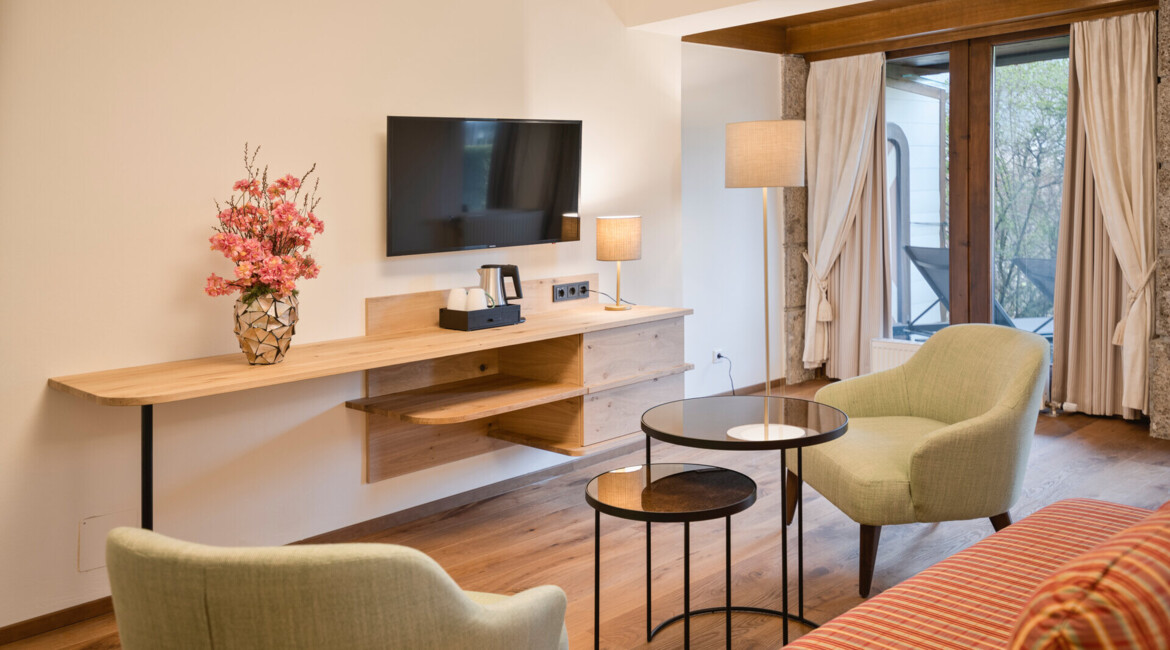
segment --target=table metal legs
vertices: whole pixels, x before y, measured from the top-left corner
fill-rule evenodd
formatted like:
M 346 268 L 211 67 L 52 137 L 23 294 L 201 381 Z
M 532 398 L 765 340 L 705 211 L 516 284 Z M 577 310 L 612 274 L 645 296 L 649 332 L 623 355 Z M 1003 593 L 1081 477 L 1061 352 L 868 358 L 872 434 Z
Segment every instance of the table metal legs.
M 595 632 L 595 650 L 600 650 L 600 511 L 595 509 L 595 563 L 594 582 L 595 604 L 594 626 Z
M 141 527 L 148 530 L 153 530 L 153 408 L 153 404 L 141 405 Z

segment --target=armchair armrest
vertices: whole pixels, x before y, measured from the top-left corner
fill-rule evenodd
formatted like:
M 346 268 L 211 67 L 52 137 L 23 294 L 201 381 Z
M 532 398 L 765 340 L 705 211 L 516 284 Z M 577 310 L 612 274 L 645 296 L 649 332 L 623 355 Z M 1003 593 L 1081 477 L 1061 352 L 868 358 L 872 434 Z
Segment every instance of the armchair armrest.
M 910 491 L 917 520 L 923 522 L 970 519 L 988 517 L 1007 512 L 1019 495 L 1026 467 L 1036 415 L 1028 409 L 1014 408 L 1001 404 L 981 415 L 934 431 L 922 440 L 912 454 L 910 468 Z
M 482 608 L 482 616 L 478 617 L 480 628 L 476 634 L 480 640 L 475 646 L 482 649 L 507 648 L 529 648 L 544 650 L 567 649 L 567 635 L 565 629 L 565 617 L 567 598 L 563 590 L 557 586 L 545 585 L 532 588 L 509 597 L 471 592 L 464 592 Z
M 909 403 L 903 366 L 887 370 L 857 377 L 830 384 L 818 390 L 814 398 L 818 402 L 840 409 L 849 417 L 874 417 L 904 415 L 910 415 Z

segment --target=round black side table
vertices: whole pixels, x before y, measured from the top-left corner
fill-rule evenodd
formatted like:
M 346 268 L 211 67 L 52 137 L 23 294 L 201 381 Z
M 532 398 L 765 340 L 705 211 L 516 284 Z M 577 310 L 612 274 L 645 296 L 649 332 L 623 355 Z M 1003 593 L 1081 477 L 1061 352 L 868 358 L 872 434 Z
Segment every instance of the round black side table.
M 633 466 L 609 471 L 593 478 L 586 486 L 586 501 L 595 511 L 595 649 L 600 649 L 600 517 L 602 513 L 629 520 L 651 522 L 682 522 L 684 526 L 684 614 L 673 617 L 651 630 L 650 589 L 650 541 L 647 537 L 647 619 L 648 641 L 664 626 L 683 618 L 685 647 L 689 648 L 690 634 L 690 522 L 726 518 L 726 608 L 716 608 L 727 613 L 726 633 L 727 648 L 731 648 L 731 516 L 749 508 L 756 501 L 757 487 L 753 480 L 739 472 L 707 465 L 664 463 Z
M 797 611 L 793 614 L 789 606 L 788 527 L 784 521 L 781 528 L 781 552 L 782 610 L 735 606 L 734 611 L 745 611 L 783 617 L 782 644 L 789 643 L 789 620 L 814 628 L 818 625 L 804 617 L 803 512 L 802 449 L 806 447 L 830 441 L 843 436 L 848 428 L 848 417 L 840 410 L 814 401 L 780 396 L 759 396 L 753 395 L 692 398 L 674 401 L 651 408 L 643 414 L 641 427 L 646 436 L 646 464 L 650 463 L 650 438 L 678 445 L 703 449 L 748 451 L 785 450 L 780 456 L 780 499 L 782 509 L 792 502 L 797 518 Z M 790 494 L 786 453 L 794 449 L 796 456 L 796 477 L 795 494 Z

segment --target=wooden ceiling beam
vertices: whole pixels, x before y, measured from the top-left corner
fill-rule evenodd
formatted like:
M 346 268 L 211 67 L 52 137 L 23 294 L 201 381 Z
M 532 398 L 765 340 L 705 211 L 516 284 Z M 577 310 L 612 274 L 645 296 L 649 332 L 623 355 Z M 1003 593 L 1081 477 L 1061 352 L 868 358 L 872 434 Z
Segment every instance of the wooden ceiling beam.
M 784 29 L 767 23 L 755 23 L 685 36 L 681 40 L 687 42 L 780 54 L 786 51 Z
M 727 28 L 683 37 L 682 41 L 782 54 L 800 54 L 811 60 L 935 45 L 960 40 L 993 36 L 1025 30 L 1046 28 L 1084 20 L 1157 9 L 1159 0 L 931 0 L 910 2 L 906 0 L 874 0 L 839 8 Z
M 842 50 L 854 51 L 859 50 L 876 51 L 948 42 L 955 40 L 993 35 L 1006 32 L 1065 24 L 1072 21 L 1140 10 L 1157 8 L 1157 0 L 1032 0 L 1028 3 L 1017 0 L 1000 0 L 977 2 L 970 0 L 936 0 L 929 2 L 840 19 L 787 27 L 785 38 L 788 53 L 811 54 Z

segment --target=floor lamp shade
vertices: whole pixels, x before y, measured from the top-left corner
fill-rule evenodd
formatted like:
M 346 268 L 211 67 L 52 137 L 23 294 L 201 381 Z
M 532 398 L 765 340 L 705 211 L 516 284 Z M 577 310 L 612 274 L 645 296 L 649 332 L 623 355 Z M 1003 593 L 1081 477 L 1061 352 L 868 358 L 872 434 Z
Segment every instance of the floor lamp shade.
M 725 186 L 729 188 L 794 187 L 804 185 L 805 169 L 805 122 L 801 120 L 776 120 L 732 123 L 726 124 Z
M 609 216 L 597 218 L 597 261 L 622 261 L 637 260 L 641 258 L 641 216 Z

